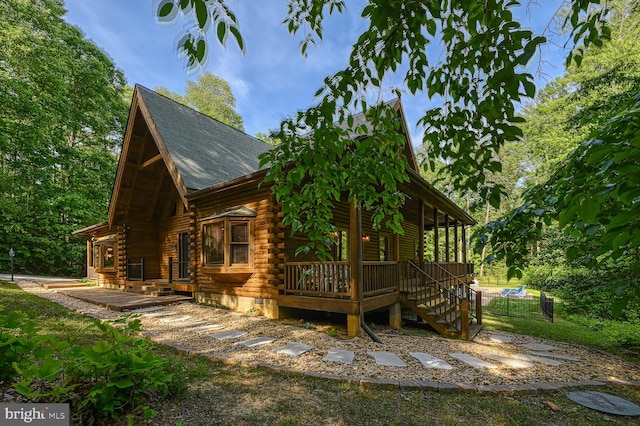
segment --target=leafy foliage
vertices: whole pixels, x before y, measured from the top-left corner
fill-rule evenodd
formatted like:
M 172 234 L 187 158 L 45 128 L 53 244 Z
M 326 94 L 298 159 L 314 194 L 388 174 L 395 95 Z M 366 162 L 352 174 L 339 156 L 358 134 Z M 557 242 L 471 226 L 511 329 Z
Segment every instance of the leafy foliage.
M 106 211 L 117 158 L 117 146 L 128 111 L 128 103 L 123 97 L 124 79 L 108 57 L 76 28 L 62 20 L 64 12 L 62 0 L 44 0 L 30 1 L 8 0 L 0 3 L 0 43 L 3 47 L 0 51 L 0 206 L 0 251 L 6 253 L 14 247 L 16 270 L 29 273 L 79 274 L 82 268 L 84 247 L 71 237 L 71 231 L 101 221 Z M 8 257 L 1 256 L 0 264 L 3 271 L 8 270 Z
M 331 228 L 330 199 L 335 199 L 335 190 L 342 190 L 346 181 L 343 170 L 327 166 L 343 155 L 359 165 L 370 164 L 366 157 L 375 156 L 378 164 L 388 165 L 384 184 L 353 168 L 357 189 L 349 192 L 348 198 L 364 208 L 373 208 L 374 203 L 384 203 L 385 207 L 375 207 L 374 220 L 379 224 L 385 219 L 393 229 L 399 229 L 401 216 L 391 212 L 402 203 L 395 185 L 387 182 L 405 180 L 407 171 L 397 166 L 396 153 L 384 146 L 381 153 L 376 153 L 379 144 L 348 143 L 348 135 L 363 135 L 347 118 L 351 110 L 360 111 L 370 117 L 382 116 L 383 106 L 369 106 L 366 93 L 383 90 L 385 76 L 403 72 L 405 86 L 412 95 L 423 93 L 430 99 L 440 100 L 442 106 L 426 110 L 419 122 L 425 128 L 424 141 L 429 165 L 433 168 L 437 159 L 443 159 L 456 188 L 478 194 L 496 208 L 504 192 L 502 186 L 486 177 L 501 170 L 500 150 L 506 143 L 522 136 L 518 124 L 523 120 L 515 114 L 515 104 L 535 95 L 534 77 L 523 70 L 545 38 L 523 29 L 512 12 L 519 2 L 508 0 L 491 0 L 483 2 L 431 2 L 396 0 L 369 0 L 361 13 L 370 24 L 354 44 L 346 68 L 325 79 L 324 86 L 317 91 L 319 104 L 283 122 L 278 137 L 283 143 L 264 160 L 272 166 L 270 177 L 277 198 L 282 202 L 287 224 L 295 231 L 307 232 L 312 242 L 309 248 L 324 253 L 320 247 L 326 243 L 326 231 Z M 334 0 L 289 0 L 285 24 L 292 35 L 302 31 L 301 54 L 306 55 L 310 44 L 322 39 L 324 16 L 346 11 L 346 2 Z M 581 48 L 600 43 L 610 33 L 603 24 L 608 12 L 598 1 L 575 0 L 571 4 L 565 23 L 576 49 L 568 60 L 581 61 Z M 202 15 L 196 8 L 200 2 L 215 16 L 224 16 L 229 13 L 224 1 L 176 1 L 162 13 L 180 6 L 194 4 L 196 18 Z M 386 120 L 386 125 L 375 125 L 375 131 L 385 136 L 391 135 L 394 125 L 392 120 Z M 427 49 L 430 44 L 438 44 L 444 51 L 436 58 L 431 58 Z M 206 34 L 206 21 L 199 20 L 195 35 Z M 195 53 L 189 57 L 190 63 L 202 62 L 203 58 Z M 217 31 L 217 39 L 224 44 L 224 32 Z M 290 164 L 295 164 L 298 171 L 286 170 Z M 231 26 L 238 28 L 235 18 Z M 400 98 L 400 89 L 393 92 Z
M 104 333 L 106 340 L 101 340 L 88 347 L 78 346 L 57 338 L 39 333 L 34 314 L 27 314 L 17 311 L 0 314 L 0 370 L 3 380 L 15 379 L 14 388 L 20 393 L 34 400 L 51 402 L 68 401 L 72 391 L 82 396 L 78 409 L 90 408 L 106 417 L 117 418 L 123 413 L 140 411 L 147 420 L 156 413 L 144 404 L 146 397 L 153 392 L 167 395 L 173 378 L 169 363 L 151 352 L 145 339 L 133 337 L 132 333 L 139 330 L 140 320 L 127 321 L 122 332 L 110 325 L 96 321 L 92 324 Z
M 511 266 L 510 274 L 514 275 L 531 262 L 541 263 L 540 253 L 550 252 L 544 246 L 554 246 L 556 255 L 573 262 L 590 266 L 622 258 L 633 259 L 640 243 L 640 236 L 637 232 L 640 190 L 636 183 L 640 152 L 637 136 L 640 101 L 640 46 L 636 43 L 640 32 L 640 14 L 634 1 L 612 1 L 609 19 L 612 31 L 612 41 L 585 50 L 581 66 L 568 69 L 567 74 L 551 83 L 541 94 L 536 103 L 525 108 L 524 138 L 519 143 L 526 154 L 526 162 L 521 163 L 524 173 L 517 178 L 531 186 L 523 195 L 521 204 L 487 227 L 488 234 L 481 237 L 479 243 L 491 245 L 496 259 L 504 259 Z M 532 257 L 532 246 L 536 248 Z
M 592 264 L 598 260 L 617 259 L 630 253 L 640 245 L 640 235 L 638 231 L 640 223 L 640 185 L 637 178 L 637 171 L 640 164 L 640 96 L 637 96 L 621 113 L 611 118 L 607 124 L 591 133 L 591 140 L 585 142 L 569 154 L 548 180 L 530 189 L 523 195 L 524 203 L 504 218 L 487 226 L 490 236 L 483 236 L 479 241 L 483 243 L 489 242 L 498 258 L 504 258 L 512 265 L 511 274 L 516 274 L 516 267 L 526 264 L 529 258 L 529 242 L 540 240 L 545 225 L 550 225 L 554 219 L 560 228 L 576 240 L 566 253 L 569 259 L 579 259 L 586 265 Z
M 200 75 L 196 81 L 187 80 L 187 85 L 184 96 L 162 87 L 154 89 L 158 92 L 174 100 L 197 110 L 202 113 L 239 130 L 244 131 L 244 126 L 242 117 L 235 111 L 236 101 L 230 86 L 225 80 L 206 71 Z

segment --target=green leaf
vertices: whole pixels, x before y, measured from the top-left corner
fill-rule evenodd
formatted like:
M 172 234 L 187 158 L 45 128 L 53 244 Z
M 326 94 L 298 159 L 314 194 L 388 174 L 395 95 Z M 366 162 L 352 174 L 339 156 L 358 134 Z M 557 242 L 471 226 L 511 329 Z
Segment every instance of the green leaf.
M 207 25 L 209 17 L 208 13 L 208 9 L 206 4 L 204 0 L 194 0 L 195 7 L 195 11 L 198 25 L 200 29 L 205 29 Z
M 160 18 L 164 18 L 168 16 L 172 13 L 174 9 L 174 5 L 172 0 L 162 2 L 159 6 L 158 12 L 157 13 Z
M 217 36 L 220 43 L 224 45 L 225 44 L 226 36 L 227 26 L 225 22 L 219 22 L 217 26 Z

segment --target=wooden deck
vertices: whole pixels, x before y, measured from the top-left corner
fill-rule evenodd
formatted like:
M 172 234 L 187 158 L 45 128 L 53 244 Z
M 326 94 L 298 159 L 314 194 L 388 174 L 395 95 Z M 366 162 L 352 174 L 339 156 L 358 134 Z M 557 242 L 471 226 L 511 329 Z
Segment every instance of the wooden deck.
M 470 286 L 469 268 L 466 264 L 453 262 L 440 263 L 432 262 L 416 263 L 410 260 L 378 262 L 364 261 L 361 268 L 361 288 L 355 288 L 354 271 L 350 262 L 292 262 L 285 264 L 285 283 L 284 290 L 278 298 L 278 306 L 355 315 L 387 308 L 399 302 L 406 308 L 410 309 L 423 320 L 444 336 L 468 339 L 476 333 L 469 329 L 474 320 L 480 326 L 482 319 L 482 315 L 476 292 Z
M 120 291 L 94 287 L 86 287 L 84 288 L 66 288 L 57 290 L 59 293 L 91 303 L 99 305 L 115 311 L 127 311 L 146 307 L 164 305 L 188 301 L 193 301 L 193 297 L 175 295 L 154 297 L 133 293 L 129 293 Z

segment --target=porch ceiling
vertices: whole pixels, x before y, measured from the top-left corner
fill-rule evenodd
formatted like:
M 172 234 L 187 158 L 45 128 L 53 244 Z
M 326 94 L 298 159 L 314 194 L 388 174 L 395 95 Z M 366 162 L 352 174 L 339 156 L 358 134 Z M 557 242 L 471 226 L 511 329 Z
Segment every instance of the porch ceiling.
M 116 199 L 114 220 L 118 222 L 128 217 L 134 217 L 149 221 L 170 213 L 171 206 L 179 196 L 167 168 L 148 128 L 144 121 L 139 114 L 134 125 L 134 131 L 127 149 L 125 162 L 121 162 L 122 172 Z

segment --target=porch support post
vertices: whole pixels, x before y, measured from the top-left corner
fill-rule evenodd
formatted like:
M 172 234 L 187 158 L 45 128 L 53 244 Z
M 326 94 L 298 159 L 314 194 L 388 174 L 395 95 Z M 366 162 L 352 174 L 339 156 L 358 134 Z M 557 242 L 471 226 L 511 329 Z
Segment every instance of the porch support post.
M 467 247 L 466 234 L 466 230 L 464 226 L 462 228 L 462 261 L 466 266 L 467 260 Z
M 419 239 L 419 263 L 421 267 L 425 260 L 425 232 L 424 203 L 422 199 L 420 199 L 418 205 L 418 225 L 419 231 L 418 229 Z
M 446 215 L 445 216 L 445 260 L 446 262 L 450 262 L 450 246 L 449 229 L 450 223 L 448 214 Z
M 459 263 L 459 250 L 458 231 L 458 223 L 456 220 L 454 223 L 454 262 Z
M 362 242 L 362 219 L 361 210 L 357 208 L 352 200 L 350 203 L 350 242 L 351 282 L 351 301 L 358 301 L 358 314 L 347 314 L 347 320 L 348 336 L 358 336 L 362 332 L 360 324 L 364 319 L 364 313 L 362 271 L 362 255 L 363 251 Z
M 87 266 L 87 270 L 86 274 L 87 278 L 92 278 L 91 269 L 93 266 L 92 262 L 93 260 L 93 250 L 91 238 L 88 238 L 86 247 L 87 249 L 87 254 L 86 258 Z
M 390 306 L 389 315 L 389 324 L 391 328 L 396 329 L 401 329 L 402 311 L 400 301 Z
M 438 215 L 438 211 L 437 207 L 434 207 L 433 212 L 434 229 L 433 227 L 434 235 L 434 261 L 435 263 L 439 263 L 439 234 Z

